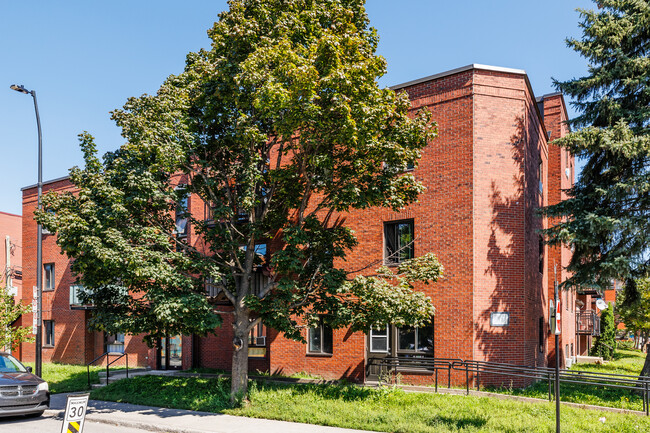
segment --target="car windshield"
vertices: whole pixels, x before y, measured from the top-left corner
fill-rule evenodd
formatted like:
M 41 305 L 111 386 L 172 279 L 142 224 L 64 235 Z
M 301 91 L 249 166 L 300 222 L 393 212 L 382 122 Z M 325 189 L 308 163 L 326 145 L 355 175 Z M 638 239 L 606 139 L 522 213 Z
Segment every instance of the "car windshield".
M 27 372 L 26 368 L 16 359 L 10 355 L 1 354 L 0 357 L 0 373 L 25 372 Z

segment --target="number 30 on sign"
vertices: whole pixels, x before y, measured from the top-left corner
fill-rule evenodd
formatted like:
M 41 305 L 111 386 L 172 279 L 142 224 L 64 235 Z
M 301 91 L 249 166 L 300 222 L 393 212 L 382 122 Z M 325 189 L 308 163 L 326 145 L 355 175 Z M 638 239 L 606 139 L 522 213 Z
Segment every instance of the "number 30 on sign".
M 65 413 L 61 433 L 82 433 L 86 412 L 89 394 L 74 394 L 68 395 L 67 400 Z

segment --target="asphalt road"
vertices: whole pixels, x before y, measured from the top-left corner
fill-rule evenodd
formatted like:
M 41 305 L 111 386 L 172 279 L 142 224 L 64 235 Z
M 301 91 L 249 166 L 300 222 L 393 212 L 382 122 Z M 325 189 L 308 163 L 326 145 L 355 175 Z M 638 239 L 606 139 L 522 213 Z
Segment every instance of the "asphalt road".
M 5 433 L 61 433 L 62 425 L 62 419 L 45 415 L 37 418 L 13 417 L 0 418 L 0 432 Z M 86 421 L 83 429 L 83 433 L 141 433 L 147 431 L 144 430 L 101 423 Z

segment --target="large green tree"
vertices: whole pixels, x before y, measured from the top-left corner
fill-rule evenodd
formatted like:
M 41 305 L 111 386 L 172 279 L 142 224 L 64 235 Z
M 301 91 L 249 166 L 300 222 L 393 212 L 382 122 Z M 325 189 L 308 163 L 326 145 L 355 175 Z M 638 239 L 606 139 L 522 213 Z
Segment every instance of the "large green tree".
M 211 49 L 189 54 L 183 74 L 170 76 L 155 94 L 133 98 L 112 114 L 128 143 L 99 160 L 91 136 L 81 135 L 86 167 L 70 170 L 78 194 L 48 195 L 38 219 L 47 227 L 58 232 L 58 244 L 73 260 L 72 269 L 87 288 L 86 297 L 97 306 L 93 325 L 109 332 L 147 333 L 151 343 L 163 335 L 213 332 L 224 315 L 233 315 L 232 399 L 247 391 L 248 334 L 260 321 L 293 339 L 304 340 L 304 327 L 322 320 L 334 329 L 345 326 L 365 331 L 380 324 L 419 326 L 429 321 L 434 311 L 430 299 L 414 289 L 414 282 L 436 281 L 443 269 L 431 253 L 394 268 L 380 268 L 376 275 L 363 277 L 344 268 L 346 256 L 357 243 L 354 233 L 345 226 L 346 211 L 376 207 L 399 209 L 415 201 L 423 187 L 402 167 L 417 163 L 421 150 L 436 133 L 427 111 L 410 117 L 408 96 L 378 87 L 377 81 L 385 72 L 385 60 L 375 54 L 379 36 L 369 25 L 362 0 L 233 0 L 210 31 Z M 232 305 L 216 311 L 205 298 L 206 279 Z M 193 234 L 189 238 L 182 236 L 189 226 Z M 204 202 L 210 218 L 202 217 Z
M 568 123 L 576 130 L 555 143 L 567 148 L 574 155 L 585 160 L 584 168 L 574 187 L 570 190 L 568 199 L 547 209 L 547 214 L 558 218 L 561 222 L 547 231 L 551 243 L 565 243 L 572 246 L 574 253 L 568 268 L 573 274 L 565 283 L 570 285 L 603 289 L 610 286 L 613 279 L 632 280 L 647 274 L 650 269 L 650 176 L 650 123 L 650 3 L 646 0 L 598 0 L 596 10 L 580 10 L 582 39 L 568 39 L 568 45 L 589 61 L 587 76 L 555 83 L 558 90 L 571 97 L 580 114 Z M 636 295 L 630 295 L 627 300 L 632 300 Z

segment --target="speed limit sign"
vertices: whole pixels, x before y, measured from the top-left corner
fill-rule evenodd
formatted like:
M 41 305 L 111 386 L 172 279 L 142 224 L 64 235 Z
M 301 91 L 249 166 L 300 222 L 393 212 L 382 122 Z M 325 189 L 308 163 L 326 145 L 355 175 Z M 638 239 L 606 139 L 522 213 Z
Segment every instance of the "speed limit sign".
M 61 433 L 82 433 L 89 396 L 88 392 L 85 394 L 72 394 L 67 396 L 66 408 Z

